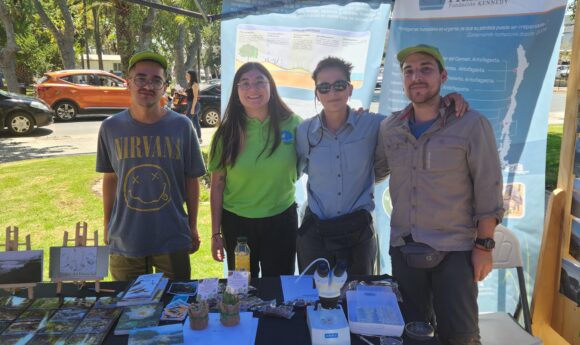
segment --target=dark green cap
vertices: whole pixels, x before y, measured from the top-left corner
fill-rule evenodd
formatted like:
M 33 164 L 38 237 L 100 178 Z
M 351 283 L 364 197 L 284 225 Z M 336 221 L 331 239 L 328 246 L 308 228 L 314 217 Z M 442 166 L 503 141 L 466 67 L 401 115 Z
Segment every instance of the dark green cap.
M 419 44 L 419 45 L 408 47 L 402 50 L 397 54 L 397 58 L 399 62 L 401 67 L 403 66 L 405 60 L 409 55 L 417 53 L 421 53 L 429 55 L 436 59 L 444 69 L 445 67 L 444 60 L 438 48 L 431 46 L 423 44 Z
M 153 61 L 157 63 L 162 66 L 164 70 L 168 70 L 167 69 L 168 64 L 166 59 L 162 56 L 161 55 L 151 51 L 143 51 L 138 53 L 137 53 L 132 56 L 129 61 L 129 71 L 138 62 L 147 60 L 149 61 Z

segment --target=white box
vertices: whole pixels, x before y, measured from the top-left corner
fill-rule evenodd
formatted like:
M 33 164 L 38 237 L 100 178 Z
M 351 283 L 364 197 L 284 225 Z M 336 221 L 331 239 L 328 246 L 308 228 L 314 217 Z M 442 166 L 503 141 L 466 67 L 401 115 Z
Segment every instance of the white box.
M 358 334 L 377 336 L 402 336 L 405 324 L 395 294 L 387 289 L 365 289 L 361 290 L 351 290 L 346 292 L 348 311 L 348 316 L 351 332 Z

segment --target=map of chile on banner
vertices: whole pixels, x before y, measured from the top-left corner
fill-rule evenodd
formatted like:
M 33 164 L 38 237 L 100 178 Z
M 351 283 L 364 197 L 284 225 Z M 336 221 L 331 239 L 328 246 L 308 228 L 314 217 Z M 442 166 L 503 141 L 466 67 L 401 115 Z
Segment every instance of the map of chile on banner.
M 314 85 L 311 75 L 318 61 L 329 56 L 340 57 L 354 64 L 351 79 L 354 89 L 349 104 L 356 108 L 361 106 L 369 108 L 384 49 L 388 18 L 390 13 L 390 1 L 368 1 L 364 2 L 336 1 L 329 5 L 330 1 L 313 1 L 224 0 L 222 5 L 221 48 L 222 76 L 222 109 L 225 109 L 232 89 L 232 83 L 235 72 L 243 63 L 250 61 L 260 62 L 270 71 L 276 81 L 278 92 L 294 112 L 304 118 L 315 116 L 323 107 L 319 104 L 315 104 Z M 306 201 L 305 176 L 297 184 L 296 202 L 302 208 Z
M 471 0 L 416 0 L 395 2 L 386 59 L 379 111 L 384 114 L 401 109 L 409 103 L 403 92 L 401 76 L 396 54 L 400 49 L 421 43 L 437 46 L 444 57 L 449 77 L 441 93 L 459 92 L 467 99 L 472 107 L 488 117 L 495 131 L 504 180 L 504 206 L 506 210 L 504 225 L 516 232 L 521 244 L 528 292 L 532 290 L 542 235 L 545 204 L 545 170 L 547 121 L 555 72 L 556 55 L 554 51 L 561 27 L 566 5 L 566 0 L 531 1 L 527 0 L 499 0 L 493 1 Z M 500 309 L 512 310 L 516 302 L 515 289 L 510 285 L 517 282 L 515 276 L 494 270 L 493 275 L 480 285 L 480 311 Z M 391 205 L 386 184 L 376 190 L 378 224 L 388 224 Z M 381 238 L 382 248 L 388 239 Z

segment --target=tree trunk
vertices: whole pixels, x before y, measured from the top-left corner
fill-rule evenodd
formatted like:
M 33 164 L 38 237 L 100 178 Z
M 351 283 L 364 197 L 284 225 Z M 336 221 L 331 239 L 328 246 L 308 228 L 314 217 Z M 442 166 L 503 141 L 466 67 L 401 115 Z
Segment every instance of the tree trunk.
M 199 26 L 193 26 L 194 34 L 194 38 L 188 46 L 186 50 L 186 58 L 185 65 L 186 69 L 192 69 L 197 70 L 198 78 L 201 82 L 200 74 L 199 63 L 199 58 L 197 52 L 200 46 L 201 39 L 201 35 L 200 31 Z
M 85 32 L 84 39 L 84 46 L 86 54 L 87 66 L 88 70 L 89 69 L 91 68 L 90 61 L 89 40 L 88 41 L 89 34 L 87 20 L 87 15 L 86 0 L 83 0 L 83 18 L 84 34 Z
M 149 7 L 148 14 L 143 23 L 141 29 L 139 37 L 138 50 L 142 51 L 150 49 L 152 41 L 152 34 L 154 23 L 155 18 L 157 12 L 155 8 Z M 150 0 L 154 3 L 158 3 L 158 0 Z
M 63 64 L 65 69 L 75 69 L 75 63 L 74 38 L 75 29 L 71 13 L 65 0 L 54 0 L 58 7 L 62 15 L 64 22 L 64 30 L 60 31 L 51 20 L 38 0 L 33 0 L 35 8 L 39 14 L 41 20 L 54 37 L 57 43 Z
M 98 65 L 100 70 L 104 69 L 102 54 L 102 47 L 100 38 L 99 19 L 98 15 L 98 11 L 96 7 L 93 7 L 92 10 L 93 19 L 94 31 L 94 35 L 96 50 L 98 58 Z
M 7 84 L 8 91 L 17 93 L 19 91 L 19 87 L 16 72 L 16 54 L 20 47 L 16 44 L 14 28 L 10 15 L 4 1 L 0 1 L 0 20 L 5 31 L 6 35 L 6 45 L 0 49 L 0 66 L 4 74 Z
M 127 75 L 128 69 L 128 63 L 131 56 L 133 55 L 135 46 L 135 38 L 132 32 L 129 19 L 130 5 L 121 0 L 114 0 L 115 16 L 115 20 L 116 36 L 118 52 L 121 58 L 121 63 L 126 76 Z
M 185 77 L 186 70 L 185 66 L 184 57 L 185 43 L 186 29 L 184 24 L 178 24 L 178 34 L 177 39 L 174 45 L 174 55 L 175 59 L 174 66 L 175 77 L 176 83 L 185 88 L 187 84 Z

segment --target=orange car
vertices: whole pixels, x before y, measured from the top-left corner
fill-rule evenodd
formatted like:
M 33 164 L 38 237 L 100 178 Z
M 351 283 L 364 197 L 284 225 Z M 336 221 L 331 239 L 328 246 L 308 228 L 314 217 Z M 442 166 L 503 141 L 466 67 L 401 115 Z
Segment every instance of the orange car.
M 126 85 L 126 80 L 119 77 L 114 74 L 99 70 L 65 70 L 53 72 L 47 72 L 34 86 L 36 96 L 49 104 L 55 111 L 56 118 L 63 121 L 73 120 L 79 114 L 92 114 L 115 113 L 127 108 L 130 103 L 130 95 Z M 163 97 L 161 101 L 162 107 L 168 103 L 167 98 Z

